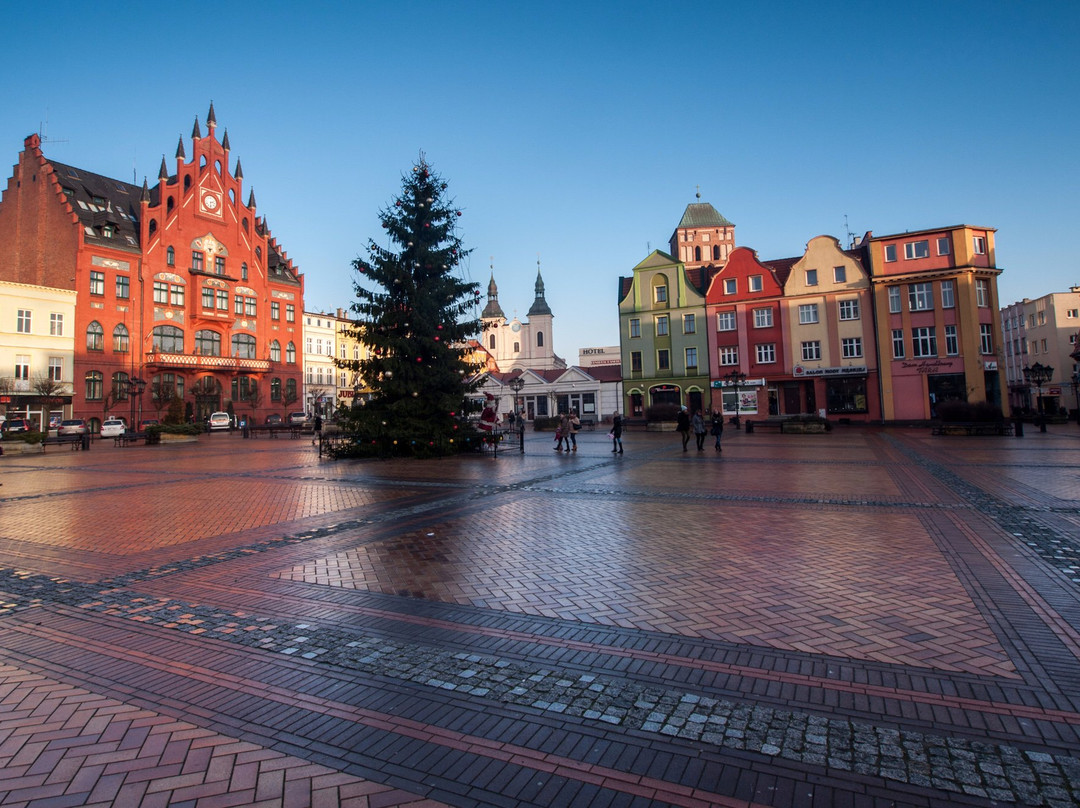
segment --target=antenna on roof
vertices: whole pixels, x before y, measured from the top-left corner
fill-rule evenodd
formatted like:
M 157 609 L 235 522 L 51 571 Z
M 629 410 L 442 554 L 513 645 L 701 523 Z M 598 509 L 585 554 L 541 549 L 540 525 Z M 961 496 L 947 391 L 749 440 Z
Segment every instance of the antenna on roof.
M 47 107 L 45 122 L 39 122 L 39 138 L 42 143 L 64 143 L 69 142 L 65 139 L 55 139 L 47 137 L 48 119 L 49 112 Z
M 695 195 L 698 200 L 702 199 L 701 198 L 700 189 L 700 185 L 696 185 L 696 193 Z
M 848 224 L 848 217 L 845 213 L 844 218 L 845 230 L 847 235 L 848 243 L 848 248 L 853 249 L 855 245 L 855 238 Z

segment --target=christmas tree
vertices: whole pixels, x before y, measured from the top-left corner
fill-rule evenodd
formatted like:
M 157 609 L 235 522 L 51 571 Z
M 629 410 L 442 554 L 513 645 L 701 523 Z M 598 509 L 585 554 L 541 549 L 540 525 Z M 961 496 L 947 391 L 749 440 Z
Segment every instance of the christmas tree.
M 335 359 L 338 367 L 351 370 L 370 392 L 370 398 L 353 404 L 344 427 L 353 440 L 344 449 L 354 455 L 405 455 L 426 456 L 448 454 L 466 449 L 478 439 L 465 417 L 468 394 L 475 389 L 478 366 L 470 360 L 474 349 L 469 343 L 482 329 L 476 312 L 480 294 L 479 284 L 463 279 L 457 269 L 470 251 L 465 250 L 455 228 L 461 213 L 446 196 L 447 186 L 421 155 L 411 172 L 403 177 L 401 195 L 379 213 L 381 222 L 389 237 L 390 247 L 383 248 L 371 238 L 367 246 L 368 258 L 354 260 L 356 300 L 350 310 L 356 315 L 348 333 L 368 349 L 369 357 L 356 360 Z

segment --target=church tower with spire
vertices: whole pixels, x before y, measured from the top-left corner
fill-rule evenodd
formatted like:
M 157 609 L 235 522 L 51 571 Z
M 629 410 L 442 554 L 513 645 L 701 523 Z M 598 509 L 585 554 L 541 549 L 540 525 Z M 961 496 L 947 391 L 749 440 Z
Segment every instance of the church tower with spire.
M 553 347 L 552 334 L 554 316 L 545 298 L 545 289 L 538 260 L 534 300 L 528 312 L 526 322 L 515 316 L 508 320 L 498 301 L 498 289 L 494 277 L 493 266 L 488 288 L 488 301 L 481 315 L 483 327 L 482 342 L 484 347 L 493 358 L 501 372 L 524 369 L 539 370 L 563 369 L 567 366 L 565 360 L 555 355 Z

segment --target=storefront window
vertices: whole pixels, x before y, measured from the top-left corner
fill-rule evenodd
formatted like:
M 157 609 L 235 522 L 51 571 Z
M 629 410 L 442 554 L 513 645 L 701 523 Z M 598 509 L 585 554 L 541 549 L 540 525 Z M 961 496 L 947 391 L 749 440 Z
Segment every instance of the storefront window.
M 826 400 L 829 413 L 867 413 L 867 398 L 866 389 L 867 381 L 865 377 L 826 379 Z

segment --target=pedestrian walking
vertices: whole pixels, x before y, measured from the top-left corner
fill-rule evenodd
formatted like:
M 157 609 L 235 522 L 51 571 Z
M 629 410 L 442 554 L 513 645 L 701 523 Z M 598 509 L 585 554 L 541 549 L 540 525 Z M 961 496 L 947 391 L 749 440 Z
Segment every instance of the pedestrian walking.
M 722 452 L 721 445 L 721 440 L 723 429 L 723 413 L 718 410 L 713 410 L 711 417 L 711 433 L 715 439 L 715 449 L 717 453 Z
M 581 428 L 581 423 L 576 411 L 577 410 L 571 410 L 569 420 L 569 437 L 572 444 L 572 451 L 577 452 L 577 444 L 576 437 Z M 568 442 L 568 451 L 571 451 L 570 447 Z
M 321 436 L 322 426 L 322 419 L 320 415 L 316 414 L 313 421 L 313 439 L 312 443 L 314 446 Z
M 613 439 L 613 453 L 623 453 L 622 433 L 623 429 L 623 420 L 618 411 L 613 413 L 612 429 L 609 436 Z
M 677 422 L 676 431 L 681 433 L 682 441 L 682 449 L 686 453 L 690 435 L 690 427 L 691 429 L 690 418 L 686 406 L 684 406 L 680 408 L 677 418 Z
M 565 441 L 565 451 L 571 452 L 570 423 L 570 418 L 569 413 L 565 412 L 560 415 L 558 428 L 556 434 L 556 451 L 562 451 Z
M 703 451 L 704 447 L 704 442 L 707 431 L 701 408 L 694 412 L 691 420 L 691 424 L 696 442 L 696 447 L 698 451 Z

